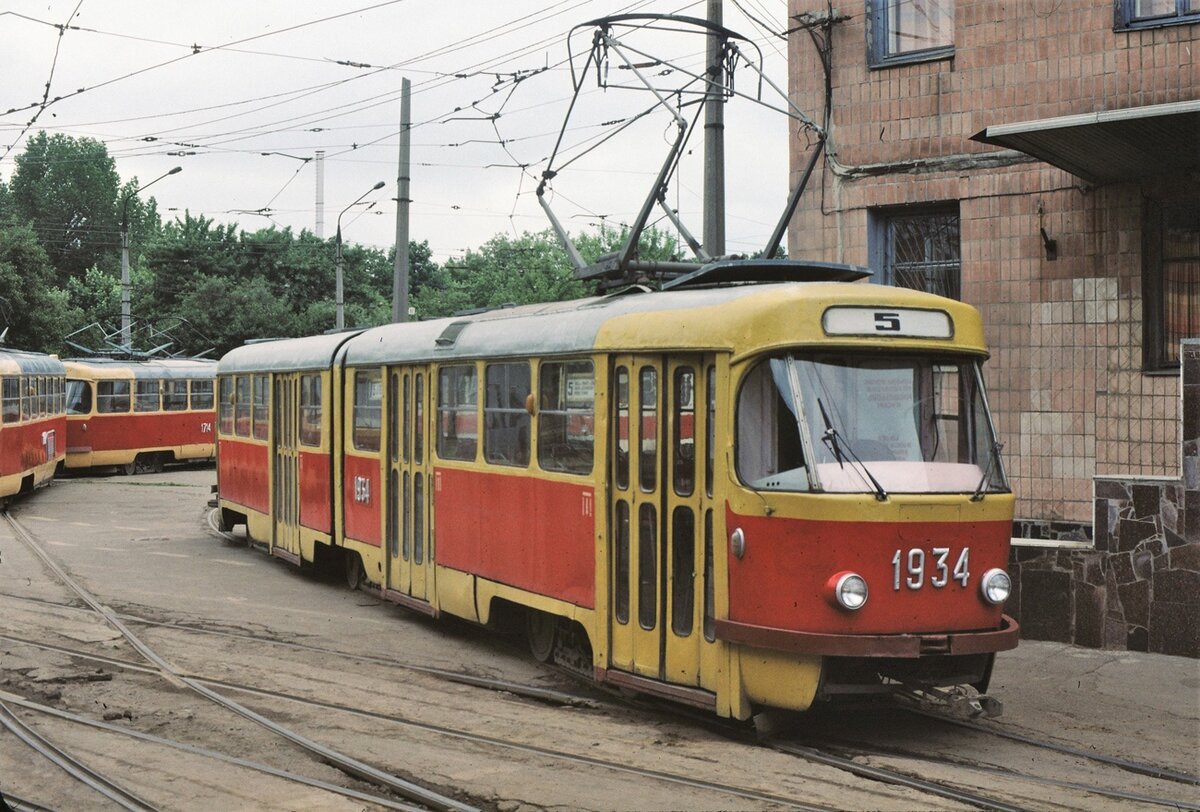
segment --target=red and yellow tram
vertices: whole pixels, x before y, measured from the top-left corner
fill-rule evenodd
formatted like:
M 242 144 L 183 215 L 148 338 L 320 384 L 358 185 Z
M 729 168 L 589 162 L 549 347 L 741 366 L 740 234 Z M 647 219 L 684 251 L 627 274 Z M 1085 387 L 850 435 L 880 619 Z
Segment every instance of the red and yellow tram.
M 55 356 L 0 348 L 0 501 L 27 492 L 50 482 L 64 458 L 66 427 L 64 408 L 65 372 L 62 362 Z
M 66 468 L 117 467 L 129 475 L 139 471 L 161 471 L 166 463 L 210 460 L 215 456 L 215 417 L 214 394 L 216 361 L 197 359 L 164 359 L 132 360 L 93 358 L 65 360 L 67 380 Z
M 1002 613 L 1013 508 L 988 410 L 980 367 L 987 355 L 979 313 L 963 303 L 905 289 L 832 281 L 744 283 L 756 273 L 755 263 L 718 263 L 653 292 L 635 289 L 615 295 L 237 348 L 219 362 L 218 499 L 223 526 L 245 523 L 250 537 L 297 564 L 340 549 L 352 574 L 388 599 L 433 616 L 444 613 L 485 624 L 521 612 L 535 653 L 545 659 L 568 640 L 582 641 L 597 680 L 745 719 L 760 707 L 804 709 L 819 700 L 893 690 L 900 685 L 987 685 L 995 652 L 1017 645 L 1017 625 Z M 763 275 L 776 279 L 785 265 L 798 278 L 855 279 L 844 266 L 771 262 Z

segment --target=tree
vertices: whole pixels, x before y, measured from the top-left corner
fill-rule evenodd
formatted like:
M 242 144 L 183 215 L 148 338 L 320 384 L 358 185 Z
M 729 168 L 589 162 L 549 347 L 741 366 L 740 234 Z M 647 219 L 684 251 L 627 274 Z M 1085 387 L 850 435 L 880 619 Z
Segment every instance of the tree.
M 60 134 L 49 136 L 42 130 L 27 141 L 25 151 L 16 157 L 16 166 L 9 182 L 10 207 L 17 222 L 29 224 L 33 228 L 48 256 L 59 284 L 63 286 L 68 278 L 79 278 L 91 267 L 117 268 L 120 247 L 118 187 L 119 180 L 113 161 L 103 143 L 89 138 L 76 139 Z
M 79 317 L 78 311 L 71 306 L 66 292 L 54 285 L 54 275 L 47 256 L 32 229 L 27 226 L 0 226 L 0 329 L 7 329 L 4 345 L 21 349 L 58 353 L 62 346 L 61 339 Z

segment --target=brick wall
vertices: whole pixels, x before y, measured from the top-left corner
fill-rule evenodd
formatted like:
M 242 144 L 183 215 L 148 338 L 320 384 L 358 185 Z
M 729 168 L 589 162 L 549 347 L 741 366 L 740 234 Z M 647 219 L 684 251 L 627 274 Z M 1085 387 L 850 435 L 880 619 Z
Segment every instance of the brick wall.
M 1114 33 L 1111 0 L 1031 0 L 1027 3 L 958 2 L 953 59 L 870 70 L 866 63 L 867 28 L 863 0 L 833 0 L 833 11 L 848 18 L 832 29 L 832 95 L 829 152 L 807 190 L 789 232 L 789 256 L 868 264 L 868 210 L 875 207 L 958 200 L 961 220 L 962 298 L 981 309 L 993 355 L 985 373 L 1022 519 L 1088 525 L 1093 520 L 1093 479 L 1097 476 L 1179 477 L 1179 378 L 1142 374 L 1141 216 L 1144 197 L 1195 187 L 1200 178 L 1179 178 L 1091 187 L 1072 175 L 1028 158 L 969 141 L 970 136 L 989 125 L 1195 98 L 1200 91 L 1200 25 Z M 821 122 L 825 87 L 816 48 L 801 31 L 790 40 L 790 91 L 800 107 Z M 802 169 L 809 139 L 797 128 L 792 159 L 793 181 Z M 825 11 L 824 0 L 790 0 L 791 14 Z M 1058 259 L 1047 260 L 1039 229 L 1058 242 Z

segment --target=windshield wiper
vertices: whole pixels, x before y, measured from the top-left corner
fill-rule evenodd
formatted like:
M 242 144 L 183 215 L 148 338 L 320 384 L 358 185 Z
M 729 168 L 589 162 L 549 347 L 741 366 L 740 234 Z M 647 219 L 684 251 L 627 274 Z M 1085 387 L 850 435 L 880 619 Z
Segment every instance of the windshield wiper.
M 826 429 L 822 437 L 823 442 L 829 447 L 840 467 L 844 468 L 843 460 L 847 456 L 857 463 L 859 467 L 875 491 L 877 501 L 885 501 L 889 498 L 887 492 L 855 453 L 849 444 L 844 442 L 837 430 L 833 427 L 825 408 L 820 398 L 817 398 L 817 404 Z
M 1000 453 L 1004 447 L 1004 443 L 998 442 L 993 442 L 989 456 L 988 464 L 978 485 L 971 497 L 969 501 L 978 502 L 983 500 L 985 487 L 990 479 L 993 467 L 999 458 Z
M 844 456 L 840 447 L 839 434 L 832 426 L 831 422 L 824 406 L 820 398 L 817 398 L 817 404 L 826 429 L 822 437 L 823 441 L 833 454 L 840 467 L 844 468 Z

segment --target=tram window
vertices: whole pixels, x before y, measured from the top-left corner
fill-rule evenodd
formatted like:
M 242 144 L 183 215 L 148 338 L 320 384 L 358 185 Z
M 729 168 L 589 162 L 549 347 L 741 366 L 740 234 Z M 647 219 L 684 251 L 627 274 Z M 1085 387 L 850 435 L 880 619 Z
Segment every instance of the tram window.
M 713 510 L 708 508 L 705 512 L 704 545 L 704 594 L 703 631 L 705 639 L 711 642 L 715 640 L 715 590 L 713 536 Z
M 424 479 L 422 474 L 419 472 L 414 475 L 413 511 L 413 563 L 422 565 L 424 554 Z
M 476 368 L 472 365 L 458 365 L 440 368 L 439 372 L 437 453 L 442 459 L 461 460 L 475 460 L 478 439 L 477 382 Z
M 249 437 L 251 428 L 251 378 L 247 376 L 237 376 L 236 381 L 235 410 L 235 431 L 238 436 Z
M 20 377 L 5 377 L 0 385 L 0 418 L 5 423 L 15 423 L 20 421 Z
M 782 397 L 773 377 L 772 363 L 763 362 L 754 368 L 742 384 L 738 399 L 737 428 L 737 471 L 743 482 L 764 487 L 784 487 L 788 490 L 808 490 L 809 486 L 796 416 Z
M 674 508 L 672 519 L 672 630 L 677 636 L 686 637 L 691 635 L 693 627 L 695 580 L 695 522 L 692 510 L 683 506 Z
M 484 433 L 484 457 L 489 463 L 525 467 L 529 461 L 530 427 L 530 415 L 526 408 L 526 401 L 531 391 L 529 366 L 524 363 L 487 364 L 485 372 Z
M 658 555 L 657 532 L 657 512 L 653 504 L 643 504 L 639 506 L 638 573 L 639 588 L 638 595 L 638 611 L 639 623 L 643 629 L 650 630 L 656 628 L 657 612 L 657 565 Z
M 176 380 L 163 380 L 163 410 L 168 411 L 185 411 L 188 407 L 188 381 L 184 379 Z
M 148 412 L 159 411 L 161 407 L 161 382 L 157 380 L 136 380 L 135 385 L 134 412 Z
M 715 449 L 715 419 L 716 413 L 715 376 L 715 367 L 710 365 L 706 371 L 707 403 L 706 438 L 706 467 L 705 472 L 706 492 L 709 497 L 713 495 Z
M 540 368 L 539 387 L 541 406 L 538 413 L 538 462 L 544 470 L 588 475 L 592 469 L 594 454 L 594 405 L 595 383 L 592 361 L 544 363 Z
M 413 429 L 414 433 L 413 446 L 413 462 L 419 464 L 423 462 L 425 429 L 424 420 L 424 375 L 419 373 L 415 376 L 414 393 L 414 414 Z
M 33 407 L 34 385 L 33 380 L 27 376 L 21 376 L 21 406 L 20 419 L 25 420 L 30 419 L 33 415 Z
M 657 442 L 658 427 L 657 410 L 657 370 L 652 367 L 643 367 L 640 373 L 639 426 L 639 487 L 646 492 L 652 492 L 656 489 L 658 447 Z
M 213 381 L 209 380 L 192 380 L 190 383 L 190 408 L 193 410 L 211 410 L 213 407 Z
M 254 438 L 264 440 L 269 438 L 269 410 L 268 406 L 269 396 L 268 375 L 254 375 L 252 381 L 252 433 Z
M 97 382 L 97 389 L 96 404 L 98 413 L 127 413 L 130 409 L 130 380 L 104 380 Z
M 404 464 L 410 462 L 411 414 L 410 376 L 405 373 L 402 377 L 403 407 L 400 418 L 402 425 L 402 456 Z
M 222 434 L 229 435 L 233 433 L 234 425 L 234 406 L 233 402 L 234 386 L 234 379 L 230 377 L 221 377 L 218 384 L 219 396 L 218 416 L 219 420 L 219 430 Z
M 380 446 L 382 389 L 381 373 L 377 370 L 360 370 L 355 373 L 353 420 L 353 441 L 355 449 L 365 451 L 379 451 Z
M 45 416 L 49 413 L 47 379 L 40 376 L 36 378 L 36 411 L 38 416 Z
M 92 410 L 92 382 L 81 380 L 67 380 L 66 385 L 66 411 L 70 414 L 90 414 Z
M 301 375 L 300 382 L 300 429 L 299 440 L 302 445 L 315 447 L 320 446 L 322 437 L 322 409 L 321 378 L 318 374 Z
M 691 367 L 675 369 L 673 400 L 673 484 L 676 494 L 683 496 L 691 496 L 695 486 L 695 405 L 694 398 L 695 372 Z
M 409 561 L 410 539 L 409 511 L 410 499 L 410 473 L 406 470 L 403 475 L 401 511 L 400 513 L 401 535 L 401 556 L 404 561 Z
M 616 620 L 622 624 L 628 623 L 630 603 L 630 515 L 628 502 L 619 499 L 616 505 L 614 594 L 614 605 Z
M 629 486 L 629 458 L 630 454 L 629 417 L 629 374 L 627 368 L 622 366 L 616 369 L 616 413 L 617 417 L 615 459 L 616 487 L 621 490 L 627 490 Z

